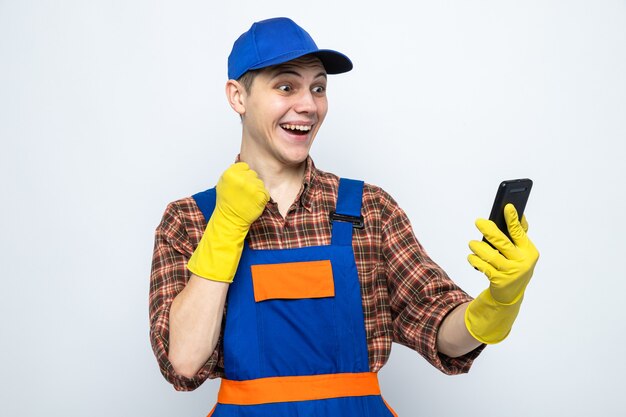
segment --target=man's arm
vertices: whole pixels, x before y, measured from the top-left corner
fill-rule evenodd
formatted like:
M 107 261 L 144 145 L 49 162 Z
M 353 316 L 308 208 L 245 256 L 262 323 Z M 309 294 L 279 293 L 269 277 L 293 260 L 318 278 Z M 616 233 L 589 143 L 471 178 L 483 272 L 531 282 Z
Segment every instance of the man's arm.
M 170 324 L 170 314 L 173 302 L 180 293 L 185 289 L 191 275 L 186 266 L 190 256 L 193 252 L 198 240 L 191 237 L 201 233 L 203 218 L 196 219 L 197 208 L 190 198 L 169 204 L 155 233 L 155 241 L 150 282 L 149 304 L 150 310 L 150 340 L 162 374 L 173 385 L 176 390 L 188 391 L 196 388 L 212 375 L 217 377 L 220 373 L 218 349 L 215 349 L 211 357 L 203 363 L 202 368 L 191 378 L 177 373 L 169 358 Z
M 477 225 L 483 234 L 496 249 L 484 242 L 472 241 L 470 247 L 474 253 L 468 257 L 469 262 L 477 269 L 485 273 L 490 281 L 490 287 L 478 296 L 476 300 L 458 306 L 445 319 L 440 327 L 437 339 L 437 347 L 439 352 L 452 357 L 460 356 L 476 348 L 482 343 L 497 343 L 507 336 L 516 317 L 527 285 L 532 275 L 539 253 L 527 236 L 528 225 L 524 218 L 520 221 L 513 206 L 509 204 L 505 208 L 505 217 L 512 240 L 508 239 L 491 221 L 478 220 Z
M 216 347 L 220 333 L 225 301 L 229 283 L 208 280 L 192 274 L 185 288 L 177 295 L 172 304 L 169 320 L 170 325 L 169 342 L 169 359 L 175 371 L 179 374 L 189 378 L 193 377 L 206 362 Z
M 383 268 L 389 293 L 389 303 L 393 326 L 393 341 L 404 345 L 418 352 L 436 368 L 447 374 L 467 373 L 473 361 L 482 351 L 482 344 L 470 340 L 470 345 L 462 342 L 464 338 L 457 340 L 457 335 L 467 335 L 462 322 L 462 311 L 456 310 L 473 299 L 459 288 L 447 275 L 427 254 L 416 238 L 406 214 L 388 194 L 380 190 L 377 205 L 382 208 L 381 213 Z
M 472 351 L 482 344 L 471 335 L 468 330 L 465 323 L 465 311 L 470 303 L 466 302 L 458 306 L 447 315 L 441 325 L 437 335 L 437 350 L 441 353 L 453 358 L 461 356 Z
M 261 215 L 269 198 L 269 194 L 255 172 L 246 163 L 240 162 L 230 166 L 222 175 L 216 187 L 216 206 L 197 247 L 186 265 L 192 274 L 186 286 L 174 299 L 170 313 L 169 359 L 176 372 L 188 377 L 193 376 L 207 360 L 215 348 L 220 334 L 223 311 L 229 284 L 233 281 L 244 245 L 244 240 L 252 223 Z

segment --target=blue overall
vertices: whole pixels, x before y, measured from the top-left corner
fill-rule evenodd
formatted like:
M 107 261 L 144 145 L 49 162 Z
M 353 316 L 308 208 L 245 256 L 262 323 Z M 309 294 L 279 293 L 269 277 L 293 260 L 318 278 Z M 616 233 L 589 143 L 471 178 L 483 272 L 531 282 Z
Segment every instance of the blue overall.
M 226 320 L 223 339 L 225 379 L 235 381 L 248 381 L 261 378 L 369 372 L 368 355 L 360 287 L 352 244 L 353 223 L 335 220 L 332 225 L 332 237 L 330 245 L 277 250 L 251 250 L 246 241 L 235 277 L 228 291 Z M 249 405 L 217 403 L 210 417 L 306 417 L 390 417 L 394 416 L 380 395 L 360 395 L 299 401 L 273 402 Z M 329 260 L 332 267 L 332 279 L 334 286 L 334 296 L 316 298 L 255 300 L 251 266 L 316 261 Z M 336 210 L 337 214 L 359 217 L 361 212 L 363 181 L 340 179 Z M 210 219 L 215 205 L 215 188 L 193 195 L 206 220 Z

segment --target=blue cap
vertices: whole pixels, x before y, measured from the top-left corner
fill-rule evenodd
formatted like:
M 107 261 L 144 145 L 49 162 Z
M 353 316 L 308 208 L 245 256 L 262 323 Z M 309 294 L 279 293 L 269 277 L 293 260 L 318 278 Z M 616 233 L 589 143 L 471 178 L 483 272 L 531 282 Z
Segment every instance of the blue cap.
M 337 74 L 350 71 L 353 67 L 352 63 L 348 57 L 336 51 L 325 49 L 319 49 L 309 34 L 289 18 L 281 17 L 255 22 L 248 31 L 242 34 L 235 42 L 228 59 L 228 79 L 237 79 L 250 70 L 259 69 L 293 60 L 299 57 L 310 54 L 314 55 L 320 59 L 328 74 Z

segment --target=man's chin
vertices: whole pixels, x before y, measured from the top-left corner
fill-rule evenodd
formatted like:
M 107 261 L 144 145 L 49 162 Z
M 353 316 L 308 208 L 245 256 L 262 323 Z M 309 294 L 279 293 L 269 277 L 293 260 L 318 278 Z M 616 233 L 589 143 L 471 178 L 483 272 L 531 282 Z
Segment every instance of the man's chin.
M 306 156 L 300 158 L 294 159 L 293 159 L 287 164 L 294 167 L 299 166 L 305 163 L 308 157 L 308 153 Z
M 305 163 L 309 155 L 307 151 L 307 153 L 301 153 L 286 155 L 281 155 L 281 161 L 285 166 L 292 167 L 297 167 Z

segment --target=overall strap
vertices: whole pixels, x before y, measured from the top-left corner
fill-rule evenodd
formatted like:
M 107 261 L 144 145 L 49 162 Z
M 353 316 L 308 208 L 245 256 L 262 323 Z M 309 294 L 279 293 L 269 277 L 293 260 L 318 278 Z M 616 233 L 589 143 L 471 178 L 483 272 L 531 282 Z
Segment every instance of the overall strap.
M 352 236 L 353 228 L 364 228 L 363 219 L 361 213 L 363 186 L 363 181 L 353 180 L 352 179 L 340 178 L 336 208 L 335 212 L 331 212 L 330 219 L 332 222 L 332 233 L 331 244 L 347 246 L 352 244 Z
M 214 210 L 216 203 L 216 191 L 214 187 L 205 191 L 197 193 L 192 196 L 203 215 L 207 224 Z

